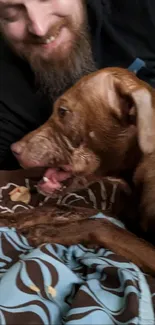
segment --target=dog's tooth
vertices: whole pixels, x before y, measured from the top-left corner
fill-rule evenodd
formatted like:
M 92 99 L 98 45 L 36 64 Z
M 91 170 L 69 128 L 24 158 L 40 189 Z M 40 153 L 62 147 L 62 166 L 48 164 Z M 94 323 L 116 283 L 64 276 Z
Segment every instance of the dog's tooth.
M 43 179 L 44 182 L 48 182 L 50 180 L 48 178 L 44 176 Z

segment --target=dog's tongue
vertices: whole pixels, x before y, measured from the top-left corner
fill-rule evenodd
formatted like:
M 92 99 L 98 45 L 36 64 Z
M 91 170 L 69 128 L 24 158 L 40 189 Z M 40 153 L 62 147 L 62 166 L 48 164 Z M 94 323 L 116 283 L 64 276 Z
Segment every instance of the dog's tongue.
M 45 173 L 42 180 L 39 182 L 38 186 L 40 190 L 46 193 L 51 193 L 62 188 L 62 182 L 66 180 L 71 177 L 72 174 L 70 170 L 69 172 L 69 168 L 65 170 L 61 170 L 54 168 L 49 168 Z

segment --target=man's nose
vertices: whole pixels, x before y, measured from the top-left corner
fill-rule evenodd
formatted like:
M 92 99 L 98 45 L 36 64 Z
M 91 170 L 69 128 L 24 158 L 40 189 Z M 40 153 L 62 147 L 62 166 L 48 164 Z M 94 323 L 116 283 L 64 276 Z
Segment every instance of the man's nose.
M 48 21 L 46 17 L 45 18 L 45 13 L 39 8 L 34 7 L 30 6 L 32 7 L 28 8 L 28 30 L 30 33 L 35 35 L 39 37 L 42 37 L 46 35 L 48 30 Z

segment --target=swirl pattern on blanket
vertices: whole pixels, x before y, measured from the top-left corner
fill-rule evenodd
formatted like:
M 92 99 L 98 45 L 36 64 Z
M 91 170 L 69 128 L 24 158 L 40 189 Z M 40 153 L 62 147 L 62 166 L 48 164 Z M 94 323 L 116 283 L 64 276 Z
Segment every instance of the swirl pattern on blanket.
M 140 321 L 143 316 L 140 311 L 140 307 L 145 299 L 145 317 L 147 317 L 148 324 L 151 324 L 153 312 L 152 304 L 153 300 L 146 280 L 142 274 L 145 288 L 141 287 L 141 281 L 139 273 L 135 267 L 124 259 L 111 252 L 106 249 L 87 249 L 81 245 L 75 245 L 68 248 L 60 245 L 49 244 L 40 246 L 36 250 L 29 246 L 24 237 L 17 235 L 15 230 L 10 230 L 6 229 L 1 229 L 1 235 L 0 248 L 3 253 L 0 260 L 1 270 L 1 275 L 0 290 L 3 294 L 0 295 L 0 324 L 7 324 L 88 324 L 141 324 Z M 147 302 L 151 304 L 147 307 Z M 149 291 L 149 300 L 147 296 Z
M 148 276 L 143 275 L 137 267 L 123 258 L 113 253 L 107 249 L 87 248 L 82 245 L 73 245 L 68 248 L 62 245 L 56 244 L 43 244 L 36 248 L 31 245 L 25 237 L 16 232 L 15 228 L 0 227 L 0 324 L 4 325 L 19 324 L 45 324 L 86 325 L 84 324 L 123 325 L 154 324 L 155 292 L 155 280 Z M 54 204 L 55 200 L 41 196 L 34 191 L 36 182 L 36 176 L 31 177 L 23 175 L 22 172 L 12 172 L 9 174 L 1 173 L 0 182 L 0 208 L 3 218 L 6 213 L 17 211 L 24 211 L 43 204 Z M 71 204 L 77 206 L 99 208 L 103 211 L 113 209 L 113 214 L 117 214 L 120 208 L 119 199 L 121 191 L 119 186 L 114 185 L 110 182 L 103 181 L 92 184 L 90 188 L 83 190 L 79 193 L 75 193 L 59 198 L 59 204 Z M 25 186 L 30 190 L 31 196 L 29 204 L 19 201 L 11 201 L 9 192 L 20 186 Z M 106 218 L 102 213 L 100 217 Z M 117 220 L 111 219 L 112 222 Z

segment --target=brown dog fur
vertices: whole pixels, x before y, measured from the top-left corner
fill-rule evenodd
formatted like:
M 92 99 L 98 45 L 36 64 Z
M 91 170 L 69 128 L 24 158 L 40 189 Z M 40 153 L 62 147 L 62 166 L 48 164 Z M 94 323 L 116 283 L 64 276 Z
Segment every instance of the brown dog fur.
M 24 167 L 43 167 L 64 166 L 69 165 L 73 175 L 82 175 L 102 174 L 102 176 L 112 175 L 119 176 L 123 174 L 131 174 L 135 185 L 136 193 L 140 194 L 139 206 L 136 210 L 139 218 L 133 221 L 139 223 L 143 231 L 149 231 L 149 226 L 155 224 L 154 217 L 155 210 L 154 197 L 155 190 L 154 187 L 155 171 L 153 170 L 155 154 L 155 91 L 148 85 L 139 79 L 133 74 L 123 69 L 117 68 L 108 68 L 94 73 L 83 78 L 56 101 L 53 114 L 45 124 L 33 132 L 29 134 L 20 141 L 11 147 L 20 162 Z M 104 227 L 104 232 L 103 236 L 96 236 L 96 242 L 109 248 L 131 259 L 144 269 L 148 271 L 147 266 L 151 263 L 151 272 L 155 273 L 155 266 L 154 249 L 129 233 L 128 236 L 128 245 L 125 244 L 121 230 L 115 230 L 115 226 L 110 226 L 103 222 Z M 117 240 L 113 239 L 117 231 L 122 236 Z M 81 223 L 81 231 L 79 227 L 79 231 L 83 235 L 82 225 Z M 150 253 L 152 260 L 147 260 Z M 107 228 L 107 237 L 105 235 Z
M 102 70 L 85 77 L 58 99 L 54 106 L 54 111 L 50 119 L 42 126 L 38 129 L 24 137 L 21 141 L 12 146 L 12 150 L 18 155 L 18 159 L 24 167 L 41 166 L 53 166 L 70 164 L 74 174 L 92 174 L 97 170 L 102 169 L 102 174 L 105 175 L 113 173 L 116 174 L 123 170 L 127 170 L 135 167 L 138 163 L 141 152 L 149 153 L 152 149 L 153 144 L 151 139 L 155 132 L 153 123 L 155 119 L 150 101 L 153 99 L 153 92 L 151 88 L 138 80 L 134 75 L 124 70 L 111 68 Z M 66 108 L 66 112 L 61 111 L 62 108 Z M 137 122 L 140 126 L 135 125 L 137 116 Z M 140 150 L 137 139 L 139 138 Z

